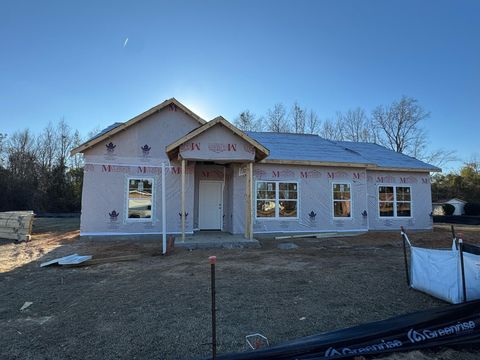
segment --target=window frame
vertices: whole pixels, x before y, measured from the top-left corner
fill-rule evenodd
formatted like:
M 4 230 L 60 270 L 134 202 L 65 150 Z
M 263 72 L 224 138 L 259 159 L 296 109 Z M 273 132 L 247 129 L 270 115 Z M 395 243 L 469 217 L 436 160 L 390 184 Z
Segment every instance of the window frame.
M 275 220 L 284 220 L 288 221 L 293 220 L 298 220 L 300 211 L 300 189 L 299 182 L 295 180 L 292 181 L 288 180 L 256 180 L 254 188 L 255 196 L 254 206 L 255 216 L 255 220 L 266 220 L 270 221 Z M 275 216 L 271 217 L 257 217 L 257 201 L 264 201 L 264 199 L 257 199 L 257 187 L 258 183 L 275 183 Z M 281 199 L 284 201 L 296 201 L 297 205 L 297 217 L 280 217 L 280 210 L 279 204 L 280 198 L 279 199 L 280 188 L 280 183 L 296 184 L 297 188 L 297 200 L 289 199 Z
M 353 190 L 352 183 L 349 181 L 333 181 L 331 184 L 331 198 L 332 212 L 332 216 L 333 220 L 349 220 L 353 219 Z M 336 201 L 350 201 L 350 216 L 346 217 L 336 217 L 335 215 L 335 211 L 334 202 Z M 335 200 L 334 197 L 334 186 L 337 185 L 349 185 L 350 191 L 350 200 Z
M 411 185 L 403 184 L 400 185 L 396 184 L 377 184 L 377 214 L 378 218 L 383 219 L 409 219 L 413 218 L 413 194 Z M 379 188 L 381 187 L 393 187 L 393 206 L 394 216 L 380 216 L 380 199 Z M 402 203 L 410 203 L 410 216 L 397 216 L 397 188 L 401 188 L 401 187 L 410 189 L 410 201 L 399 201 Z
M 126 193 L 125 210 L 125 222 L 131 222 L 135 223 L 140 222 L 149 222 L 153 223 L 154 216 L 155 212 L 155 177 L 135 177 L 127 177 L 126 190 L 125 195 Z M 152 181 L 152 195 L 151 199 L 152 203 L 151 208 L 151 218 L 129 218 L 128 214 L 129 210 L 129 189 L 131 180 Z

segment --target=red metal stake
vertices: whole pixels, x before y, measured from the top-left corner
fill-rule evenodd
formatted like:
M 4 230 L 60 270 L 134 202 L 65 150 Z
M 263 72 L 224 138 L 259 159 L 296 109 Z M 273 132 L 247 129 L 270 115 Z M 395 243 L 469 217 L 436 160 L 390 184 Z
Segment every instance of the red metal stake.
M 210 256 L 209 259 L 211 267 L 211 299 L 212 297 L 211 303 L 212 309 L 211 307 L 212 317 L 212 359 L 215 360 L 216 358 L 216 310 L 215 293 L 216 295 L 215 288 L 215 272 L 216 256 Z

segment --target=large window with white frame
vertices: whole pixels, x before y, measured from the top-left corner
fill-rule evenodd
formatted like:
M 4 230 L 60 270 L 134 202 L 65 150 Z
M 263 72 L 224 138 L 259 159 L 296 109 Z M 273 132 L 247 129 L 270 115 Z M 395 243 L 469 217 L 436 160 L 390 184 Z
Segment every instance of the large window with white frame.
M 154 183 L 153 178 L 128 178 L 127 201 L 127 214 L 128 220 L 139 221 L 151 221 L 152 217 L 153 195 L 154 188 L 153 183 Z
M 411 187 L 407 186 L 379 186 L 378 190 L 379 212 L 379 217 L 411 217 L 411 208 L 412 204 L 411 193 Z
M 276 181 L 258 181 L 256 184 L 256 218 L 298 218 L 298 182 Z
M 333 183 L 333 190 L 332 188 L 333 196 L 333 214 L 334 218 L 351 218 L 351 185 L 348 183 Z

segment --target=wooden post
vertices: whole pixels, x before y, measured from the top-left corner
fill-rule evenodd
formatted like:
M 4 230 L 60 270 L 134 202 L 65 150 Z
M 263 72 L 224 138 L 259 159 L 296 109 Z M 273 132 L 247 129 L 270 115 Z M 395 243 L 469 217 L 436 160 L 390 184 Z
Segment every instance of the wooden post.
M 247 164 L 246 185 L 245 191 L 246 195 L 245 208 L 245 238 L 249 239 L 253 239 L 253 223 L 252 219 L 253 215 L 253 198 L 252 194 L 253 180 L 253 163 L 251 162 Z
M 185 180 L 186 164 L 186 160 L 182 158 L 181 167 L 181 213 L 182 241 L 186 240 L 185 239 L 185 225 L 186 221 L 185 204 Z

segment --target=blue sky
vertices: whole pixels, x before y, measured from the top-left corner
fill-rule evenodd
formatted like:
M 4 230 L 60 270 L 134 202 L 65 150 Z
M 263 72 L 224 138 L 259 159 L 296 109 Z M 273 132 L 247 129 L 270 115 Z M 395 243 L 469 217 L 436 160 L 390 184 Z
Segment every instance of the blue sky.
M 477 140 L 480 129 L 478 110 L 480 103 L 480 1 L 167 1 L 6 1 L 0 2 L 0 109 L 0 132 L 10 133 L 27 127 L 37 133 L 49 122 L 65 117 L 66 121 L 85 135 L 95 127 L 104 127 L 116 121 L 124 121 L 170 97 L 175 97 L 207 120 L 221 114 L 232 121 L 244 108 L 261 115 L 278 101 L 289 105 L 294 101 L 317 112 L 321 119 L 332 118 L 336 112 L 359 106 L 369 111 L 379 104 L 387 104 L 403 95 L 414 97 L 432 114 L 425 124 L 432 148 L 454 149 L 462 159 L 468 160 L 473 152 L 480 152 Z

